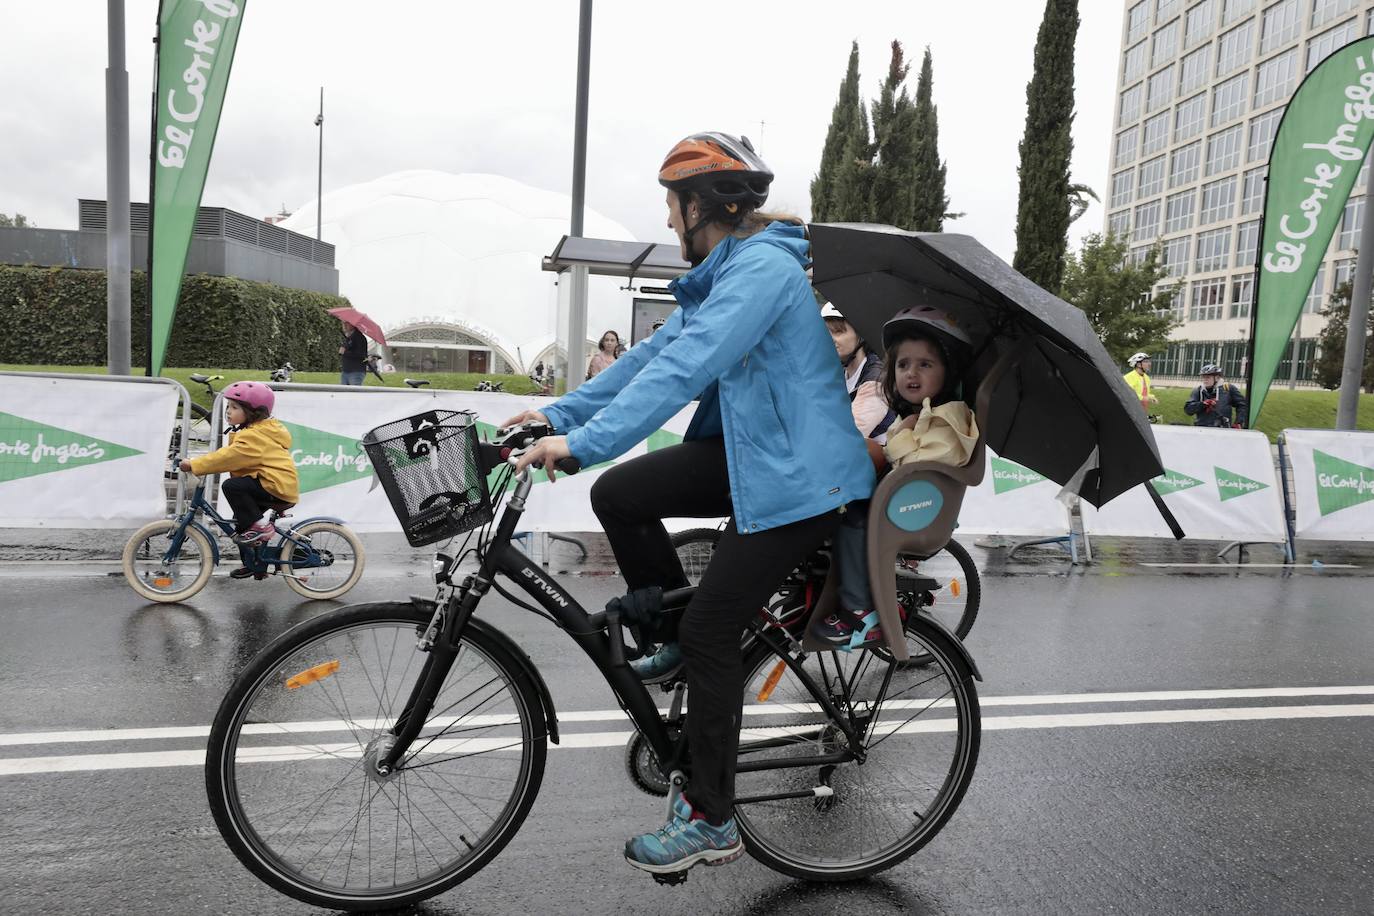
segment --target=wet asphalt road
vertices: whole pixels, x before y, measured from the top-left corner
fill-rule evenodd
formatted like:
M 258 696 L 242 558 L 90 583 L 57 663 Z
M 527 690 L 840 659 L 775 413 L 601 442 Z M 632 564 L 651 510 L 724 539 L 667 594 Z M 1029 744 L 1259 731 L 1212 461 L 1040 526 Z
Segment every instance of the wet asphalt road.
M 662 888 L 626 866 L 618 853 L 625 836 L 660 824 L 661 801 L 636 792 L 624 774 L 621 748 L 551 749 L 541 795 L 519 836 L 479 876 L 414 911 L 434 914 L 633 913 L 1371 913 L 1374 909 L 1374 604 L 1368 569 L 1347 574 L 1154 570 L 1146 574 L 1106 562 L 1089 574 L 985 576 L 983 611 L 967 643 L 983 671 L 984 740 L 974 784 L 947 828 L 918 855 L 874 880 L 834 888 L 794 882 L 747 859 L 723 869 L 697 869 L 684 887 Z M 22 773 L 24 759 L 204 748 L 201 737 L 31 743 L 25 733 L 207 725 L 230 680 L 260 646 L 292 624 L 338 605 L 300 601 L 279 582 L 237 583 L 218 577 L 189 605 L 145 605 L 117 578 L 0 571 L 0 911 L 18 913 L 317 913 L 275 893 L 248 874 L 223 845 L 208 814 L 199 766 Z M 480 612 L 522 643 L 545 674 L 560 712 L 615 709 L 609 690 L 554 628 L 492 597 Z M 380 600 L 429 591 L 425 578 L 379 564 L 348 599 Z M 588 607 L 600 607 L 620 580 L 589 576 L 564 580 Z M 565 730 L 628 730 L 622 721 L 565 724 Z M 1026 717 L 1101 713 L 1101 725 Z M 1165 691 L 1182 695 L 1123 697 L 1103 694 Z M 1357 687 L 1340 694 L 1281 688 Z

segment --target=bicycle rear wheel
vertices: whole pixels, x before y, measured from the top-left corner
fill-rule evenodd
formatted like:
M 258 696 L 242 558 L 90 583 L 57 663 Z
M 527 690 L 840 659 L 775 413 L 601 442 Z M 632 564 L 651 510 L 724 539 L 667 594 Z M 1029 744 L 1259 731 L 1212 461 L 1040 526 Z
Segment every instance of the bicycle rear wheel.
M 898 864 L 930 841 L 953 814 L 968 787 L 976 765 L 981 733 L 979 706 L 972 671 L 955 644 L 927 620 L 917 617 L 908 623 L 907 637 L 910 654 L 929 656 L 930 664 L 920 668 L 899 666 L 871 651 L 791 656 L 815 686 L 811 686 L 770 647 L 762 645 L 748 656 L 735 814 L 748 851 L 766 866 L 794 877 L 831 882 L 860 879 Z M 789 761 L 827 755 L 851 746 L 842 728 L 822 707 L 817 693 L 830 699 L 858 734 L 859 760 L 783 768 Z
M 292 557 L 281 565 L 281 573 L 292 590 L 309 599 L 332 599 L 347 593 L 361 578 L 365 565 L 365 549 L 356 534 L 346 526 L 328 521 L 317 521 L 302 525 L 294 529 L 295 536 L 308 540 L 321 565 L 295 567 L 292 562 L 309 563 L 309 554 L 305 549 L 294 547 L 288 539 L 279 546 L 283 552 L 292 551 Z
M 459 651 L 423 730 L 392 775 L 380 775 L 374 765 L 429 656 L 417 649 L 431 614 L 404 603 L 380 603 L 350 606 L 303 623 L 269 644 L 237 679 L 216 713 L 205 760 L 207 793 L 216 824 L 231 850 L 260 879 L 284 894 L 318 906 L 358 910 L 400 907 L 441 893 L 481 869 L 514 835 L 537 795 L 546 757 L 546 729 L 541 702 L 527 675 L 496 633 L 475 620 L 468 623 Z

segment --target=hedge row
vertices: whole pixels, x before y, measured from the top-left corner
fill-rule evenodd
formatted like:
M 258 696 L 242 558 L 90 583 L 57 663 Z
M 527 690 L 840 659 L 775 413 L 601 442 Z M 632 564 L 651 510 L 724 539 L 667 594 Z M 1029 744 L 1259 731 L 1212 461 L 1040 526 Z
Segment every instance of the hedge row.
M 340 326 L 327 309 L 350 304 L 342 297 L 233 278 L 199 274 L 185 277 L 165 361 L 165 365 L 269 370 L 286 361 L 305 371 L 338 371 Z M 101 365 L 107 361 L 107 295 L 105 271 L 0 265 L 0 363 L 63 365 Z M 147 365 L 147 313 L 145 272 L 132 273 L 132 365 Z

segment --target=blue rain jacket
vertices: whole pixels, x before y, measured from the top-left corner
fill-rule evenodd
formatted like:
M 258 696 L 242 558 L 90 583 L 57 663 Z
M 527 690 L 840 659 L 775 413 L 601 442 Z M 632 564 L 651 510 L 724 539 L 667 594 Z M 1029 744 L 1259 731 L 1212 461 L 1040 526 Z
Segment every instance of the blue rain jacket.
M 776 222 L 745 240 L 728 237 L 717 245 L 703 263 L 669 284 L 679 305 L 655 334 L 628 350 L 618 361 L 543 411 L 556 430 L 566 433 L 570 453 L 586 466 L 616 458 L 655 431 L 695 398 L 701 401 L 685 436 L 691 440 L 723 435 L 736 525 L 741 535 L 766 530 L 821 514 L 872 494 L 876 477 L 863 440 L 855 427 L 839 361 L 804 272 L 808 246 L 802 228 Z

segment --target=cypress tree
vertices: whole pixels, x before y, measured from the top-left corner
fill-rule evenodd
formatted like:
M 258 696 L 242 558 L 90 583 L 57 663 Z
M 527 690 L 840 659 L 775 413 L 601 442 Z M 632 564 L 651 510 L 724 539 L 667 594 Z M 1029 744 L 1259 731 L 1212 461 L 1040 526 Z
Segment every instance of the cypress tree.
M 876 160 L 873 167 L 869 212 L 871 221 L 906 228 L 911 212 L 914 113 L 904 85 L 910 67 L 905 62 L 902 44 L 894 39 L 888 74 L 884 81 L 879 99 L 872 106 L 873 141 L 876 148 Z
M 837 174 L 842 167 L 846 147 L 855 131 L 856 122 L 865 117 L 859 94 L 859 52 L 856 40 L 852 45 L 846 74 L 840 85 L 838 97 L 832 112 L 832 119 L 824 144 L 819 168 L 810 186 L 812 220 L 816 222 L 836 220 L 833 209 Z M 865 118 L 863 145 L 867 147 L 867 127 Z
M 946 167 L 939 157 L 937 112 L 932 100 L 933 68 L 930 50 L 927 46 L 918 80 L 910 134 L 913 143 L 912 160 L 911 210 L 909 216 L 902 225 L 910 230 L 936 232 L 941 231 L 949 203 L 945 190 Z
M 1070 211 L 1069 169 L 1072 147 L 1074 44 L 1079 25 L 1078 0 L 1047 0 L 1035 47 L 1033 76 L 1027 87 L 1027 114 L 1024 134 L 1019 146 L 1020 162 L 1018 173 L 1020 181 L 1016 232 L 1017 248 L 1012 266 L 1048 291 L 1058 294 L 1063 280 Z
M 873 148 L 869 136 L 868 120 L 863 107 L 859 105 L 845 141 L 835 173 L 830 208 L 826 219 L 835 222 L 871 222 L 870 201 L 874 170 L 872 162 Z

